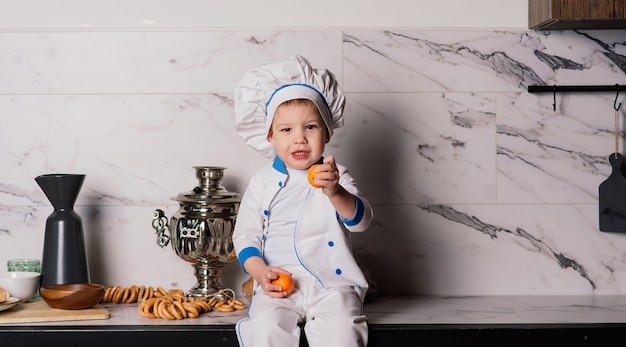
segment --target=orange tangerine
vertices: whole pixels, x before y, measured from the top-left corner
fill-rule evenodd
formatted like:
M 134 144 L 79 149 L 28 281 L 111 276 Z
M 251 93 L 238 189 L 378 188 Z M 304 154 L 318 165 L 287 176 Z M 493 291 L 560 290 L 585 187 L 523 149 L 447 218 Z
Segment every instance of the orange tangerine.
M 314 176 L 316 175 L 315 168 L 319 166 L 321 164 L 313 164 L 308 171 L 308 180 L 311 185 L 315 188 L 319 188 L 322 187 L 316 184 L 315 185 Z
M 272 281 L 273 284 L 279 285 L 282 289 L 282 291 L 287 292 L 285 293 L 290 294 L 294 287 L 294 282 L 291 276 L 287 274 L 280 273 L 278 278 Z

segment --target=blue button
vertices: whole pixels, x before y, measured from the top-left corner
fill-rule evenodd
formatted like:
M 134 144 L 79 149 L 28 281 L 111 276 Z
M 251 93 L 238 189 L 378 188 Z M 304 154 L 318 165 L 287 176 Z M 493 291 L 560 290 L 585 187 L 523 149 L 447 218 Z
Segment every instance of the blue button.
M 333 247 L 334 246 L 334 242 L 333 241 L 329 241 L 328 244 L 329 247 Z
M 266 236 L 264 233 L 261 238 L 263 240 L 267 239 L 266 238 Z
M 341 269 L 336 269 L 336 271 L 335 271 L 337 275 L 341 275 L 342 273 Z
M 283 186 L 283 182 L 281 181 L 279 181 L 279 186 L 282 187 Z
M 269 211 L 268 210 L 265 210 L 263 211 L 264 215 L 267 215 L 265 216 L 269 215 Z

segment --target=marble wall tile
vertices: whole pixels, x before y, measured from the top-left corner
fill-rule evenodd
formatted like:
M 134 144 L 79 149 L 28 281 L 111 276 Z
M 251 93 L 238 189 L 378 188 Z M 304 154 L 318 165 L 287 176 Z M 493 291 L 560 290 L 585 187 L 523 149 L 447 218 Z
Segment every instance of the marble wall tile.
M 347 91 L 372 92 L 477 91 L 517 91 L 530 85 L 561 84 L 626 84 L 624 73 L 626 66 L 624 56 L 626 48 L 623 42 L 624 30 L 578 32 L 574 31 L 521 32 L 491 31 L 452 31 L 448 30 L 418 31 L 366 31 L 345 31 L 344 36 L 345 73 L 346 77 L 344 86 Z
M 355 176 L 372 203 L 381 204 L 410 203 L 495 203 L 495 139 L 493 135 L 495 128 L 495 106 L 494 93 L 350 93 L 345 127 L 338 130 L 327 152 L 335 153 L 337 159 L 353 171 Z
M 172 203 L 170 199 L 179 192 L 191 190 L 197 183 L 193 166 L 206 165 L 228 167 L 224 184 L 240 192 L 244 189 L 252 171 L 266 161 L 245 145 L 233 130 L 234 125 L 231 97 L 217 94 L 123 95 L 30 95 L 0 96 L 0 106 L 11 115 L 0 131 L 3 147 L 0 157 L 4 164 L 0 176 L 6 188 L 0 195 L 0 201 L 9 205 L 23 202 L 48 203 L 45 197 L 33 180 L 37 175 L 52 172 L 83 173 L 87 176 L 77 203 L 81 205 L 135 205 Z M 25 188 L 21 193 L 17 187 Z
M 435 205 L 421 206 L 399 205 L 375 205 L 377 224 L 367 232 L 352 236 L 356 252 L 366 266 L 376 275 L 380 292 L 398 295 L 410 295 L 415 292 L 430 295 L 496 295 L 623 294 L 626 289 L 626 258 L 622 253 L 626 246 L 626 236 L 599 232 L 596 228 L 597 214 L 596 205 L 474 205 Z
M 137 32 L 3 33 L 0 37 L 0 93 L 17 94 L 34 93 L 38 94 L 131 93 L 197 93 L 232 92 L 233 87 L 247 69 L 286 58 L 293 54 L 300 54 L 333 71 L 341 71 L 341 31 L 220 31 L 208 32 L 194 31 L 189 32 Z
M 610 174 L 609 155 L 615 152 L 615 113 L 613 107 L 614 95 L 558 95 L 558 108 L 554 112 L 551 97 L 542 99 L 540 103 L 534 103 L 534 97 L 527 93 L 500 93 L 498 97 L 497 126 L 498 202 L 505 203 L 595 203 L 598 198 L 598 187 Z M 624 153 L 624 145 L 622 140 L 623 128 L 620 124 L 617 129 L 618 139 L 618 152 Z

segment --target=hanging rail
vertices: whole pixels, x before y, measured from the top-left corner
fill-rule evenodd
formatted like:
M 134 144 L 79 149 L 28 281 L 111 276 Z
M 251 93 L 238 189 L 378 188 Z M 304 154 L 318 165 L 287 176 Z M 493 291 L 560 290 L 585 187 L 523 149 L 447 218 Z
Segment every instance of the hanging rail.
M 624 85 L 615 84 L 615 85 L 551 85 L 528 85 L 528 93 L 544 93 L 551 92 L 549 93 L 560 92 L 607 92 L 626 91 L 626 84 Z
M 556 112 L 556 92 L 617 92 L 615 99 L 614 105 L 614 109 L 618 112 L 622 104 L 617 105 L 617 101 L 620 91 L 622 90 L 626 91 L 626 85 L 614 84 L 616 85 L 569 85 L 563 86 L 551 85 L 553 86 L 545 85 L 528 85 L 528 93 L 553 93 L 554 102 L 553 103 L 553 108 Z

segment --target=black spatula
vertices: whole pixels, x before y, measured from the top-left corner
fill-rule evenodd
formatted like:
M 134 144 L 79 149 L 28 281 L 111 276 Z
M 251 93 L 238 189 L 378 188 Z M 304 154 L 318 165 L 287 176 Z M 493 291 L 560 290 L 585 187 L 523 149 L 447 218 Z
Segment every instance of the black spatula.
M 599 220 L 600 230 L 604 232 L 613 232 L 626 233 L 626 178 L 621 170 L 624 163 L 624 157 L 618 153 L 614 153 L 609 156 L 609 161 L 612 167 L 612 172 L 608 178 L 599 185 Z

